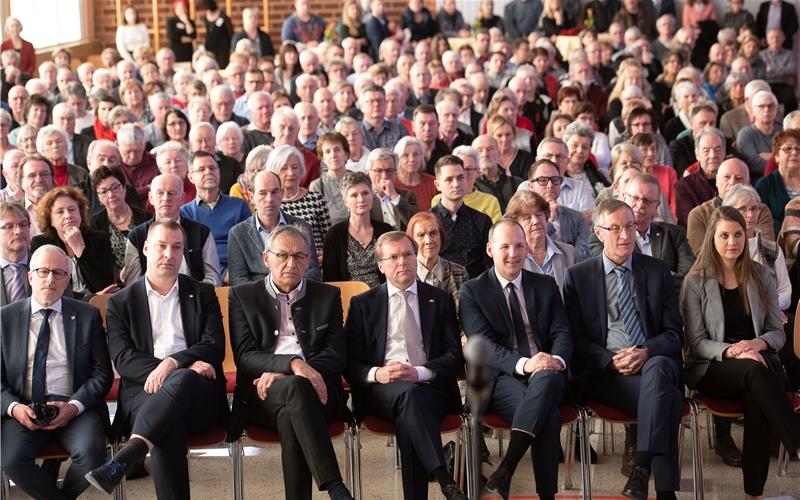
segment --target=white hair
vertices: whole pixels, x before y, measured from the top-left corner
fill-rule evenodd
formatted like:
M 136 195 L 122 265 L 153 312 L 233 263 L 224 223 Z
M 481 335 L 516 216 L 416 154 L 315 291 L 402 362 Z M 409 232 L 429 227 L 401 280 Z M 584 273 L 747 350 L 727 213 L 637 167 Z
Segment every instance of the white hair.
M 290 157 L 294 156 L 298 161 L 300 168 L 299 177 L 302 179 L 305 175 L 306 168 L 303 156 L 298 149 L 290 145 L 282 145 L 274 149 L 269 155 L 265 165 L 265 170 L 269 171 L 279 176 L 281 170 L 288 161 Z
M 119 145 L 126 144 L 130 144 L 145 145 L 145 138 L 144 133 L 140 127 L 132 123 L 123 124 L 117 132 L 117 142 Z
M 239 125 L 232 121 L 228 121 L 219 125 L 219 126 L 216 132 L 216 143 L 218 144 L 222 142 L 222 141 L 228 133 L 233 131 L 239 137 L 240 141 L 243 140 L 243 134 Z
M 69 144 L 69 139 L 66 133 L 62 129 L 57 126 L 53 125 L 46 125 L 39 130 L 36 139 L 36 149 L 41 153 L 44 149 L 44 143 L 47 137 L 53 134 L 59 134 L 65 142 L 65 146 Z

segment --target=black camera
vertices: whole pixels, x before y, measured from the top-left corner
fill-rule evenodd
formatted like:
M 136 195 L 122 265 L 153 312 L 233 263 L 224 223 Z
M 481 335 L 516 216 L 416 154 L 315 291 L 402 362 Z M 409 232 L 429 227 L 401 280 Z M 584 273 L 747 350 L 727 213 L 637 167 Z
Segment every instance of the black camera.
M 30 408 L 37 414 L 33 421 L 40 426 L 46 426 L 59 415 L 59 407 L 42 403 L 31 403 Z

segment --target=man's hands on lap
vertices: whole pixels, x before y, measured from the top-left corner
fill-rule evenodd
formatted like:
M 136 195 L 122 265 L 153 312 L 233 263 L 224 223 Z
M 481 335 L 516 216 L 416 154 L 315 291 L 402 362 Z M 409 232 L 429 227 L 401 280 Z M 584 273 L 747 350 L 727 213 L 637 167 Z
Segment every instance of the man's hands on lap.
M 163 359 L 160 363 L 148 376 L 145 382 L 144 387 L 145 392 L 149 394 L 153 394 L 157 392 L 163 384 L 169 374 L 177 369 L 177 363 L 171 358 L 168 357 Z
M 640 372 L 644 364 L 649 358 L 649 349 L 645 347 L 644 348 L 632 347 L 628 347 L 619 350 L 612 359 L 612 368 L 623 375 L 634 375 Z
M 375 378 L 378 383 L 385 384 L 401 381 L 405 381 L 415 383 L 419 381 L 419 376 L 416 367 L 394 360 L 388 362 L 385 366 L 378 369 L 375 373 Z
M 552 371 L 559 371 L 563 368 L 560 362 L 555 358 L 549 354 L 544 352 L 539 352 L 527 360 L 523 366 L 523 370 L 526 374 L 533 375 L 541 371 L 549 370 Z
M 294 375 L 306 378 L 310 381 L 319 398 L 320 402 L 324 405 L 327 404 L 328 397 L 326 384 L 320 373 L 312 367 L 301 358 L 293 358 L 290 363 L 290 368 Z
M 58 428 L 66 426 L 78 413 L 79 411 L 78 407 L 73 404 L 67 402 L 51 401 L 48 404 L 59 408 L 59 413 L 56 418 L 51 421 L 47 426 L 42 427 L 43 430 L 54 430 Z

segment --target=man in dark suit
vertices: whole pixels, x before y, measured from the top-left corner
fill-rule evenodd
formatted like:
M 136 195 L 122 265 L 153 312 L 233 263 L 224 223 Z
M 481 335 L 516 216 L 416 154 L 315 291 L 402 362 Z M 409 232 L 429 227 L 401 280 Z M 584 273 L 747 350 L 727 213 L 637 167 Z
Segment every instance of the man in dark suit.
M 301 227 L 310 238 L 310 260 L 305 273 L 307 279 L 320 281 L 320 267 L 310 225 L 301 219 L 281 211 L 282 192 L 280 180 L 276 174 L 264 170 L 257 173 L 253 181 L 253 202 L 256 212 L 252 217 L 234 226 L 228 235 L 229 281 L 232 286 L 262 280 L 270 273 L 263 256 L 267 241 L 272 231 L 279 226 L 292 225 Z
M 32 289 L 31 299 L 23 299 L 0 309 L 0 316 L 3 326 L 0 338 L 2 362 L 2 468 L 25 493 L 35 498 L 58 499 L 74 499 L 88 487 L 84 474 L 104 461 L 109 416 L 104 399 L 114 380 L 101 318 L 98 310 L 79 301 L 61 297 L 70 282 L 70 262 L 64 251 L 54 245 L 46 245 L 39 248 L 30 259 L 31 269 L 28 275 Z M 60 442 L 71 455 L 72 461 L 60 488 L 47 472 L 35 464 L 36 457 L 52 439 Z M 38 422 L 30 403 L 41 403 L 58 408 L 58 415 L 48 423 Z
M 347 320 L 348 378 L 352 391 L 356 417 L 375 416 L 393 423 L 401 456 L 404 498 L 408 500 L 428 498 L 428 478 L 432 473 L 447 499 L 467 499 L 447 472 L 439 428 L 445 414 L 459 412 L 462 404 L 455 379 L 464 368 L 454 302 L 450 294 L 416 280 L 416 244 L 404 233 L 393 231 L 381 235 L 374 246 L 379 269 L 386 277 L 386 284 L 352 298 Z
M 764 40 L 769 27 L 770 17 L 770 11 L 775 10 L 779 11 L 779 26 L 785 37 L 783 47 L 791 50 L 793 45 L 794 36 L 798 29 L 798 16 L 794 5 L 784 0 L 772 0 L 765 1 L 760 4 L 756 18 L 757 29 L 759 38 Z
M 686 236 L 686 230 L 679 226 L 663 222 L 653 222 L 654 217 L 658 211 L 661 194 L 660 184 L 656 178 L 648 174 L 637 174 L 626 186 L 621 198 L 625 202 L 632 208 L 636 225 L 635 244 L 634 252 L 645 254 L 663 261 L 667 266 L 674 280 L 676 291 L 680 290 L 683 279 L 693 264 L 695 258 Z M 599 256 L 603 251 L 603 244 L 594 233 L 590 239 L 590 245 L 593 256 Z
M 3 270 L 0 274 L 0 306 L 4 306 L 30 296 L 31 290 L 28 278 L 28 252 L 30 241 L 30 218 L 28 213 L 20 204 L 11 202 L 1 202 L 0 207 L 0 249 L 0 266 Z
M 595 213 L 595 233 L 604 245 L 603 254 L 575 265 L 567 270 L 564 288 L 564 298 L 575 341 L 575 372 L 586 395 L 597 401 L 613 406 L 637 417 L 638 425 L 637 440 L 638 446 L 631 475 L 621 493 L 626 497 L 641 500 L 647 499 L 648 483 L 652 467 L 658 499 L 673 499 L 680 486 L 678 455 L 678 434 L 683 406 L 681 349 L 682 325 L 672 278 L 663 261 L 634 252 L 636 224 L 630 207 L 620 200 L 609 200 L 600 204 Z
M 121 378 L 118 407 L 112 430 L 115 439 L 130 432 L 130 438 L 108 463 L 88 473 L 86 477 L 92 485 L 110 495 L 130 467 L 144 459 L 149 452 L 156 493 L 159 498 L 190 499 L 187 452 L 187 441 L 190 433 L 204 431 L 227 420 L 228 407 L 222 363 L 225 353 L 225 339 L 219 303 L 212 286 L 178 273 L 183 254 L 184 236 L 182 226 L 173 220 L 158 220 L 150 225 L 144 249 L 148 264 L 145 276 L 110 298 L 107 305 L 107 321 L 109 333 L 109 349 Z
M 541 499 L 554 499 L 557 487 L 561 421 L 560 408 L 566 385 L 566 370 L 572 354 L 572 338 L 558 287 L 552 278 L 526 271 L 523 267 L 528 251 L 523 228 L 513 221 L 506 219 L 496 223 L 490 232 L 486 251 L 493 258 L 494 266 L 476 278 L 465 283 L 460 290 L 460 307 L 462 326 L 467 336 L 480 335 L 489 340 L 492 346 L 489 364 L 496 373 L 488 410 L 511 424 L 512 431 L 507 452 L 498 468 L 487 482 L 486 489 L 508 499 L 511 479 L 519 462 L 527 450 L 533 446 L 532 460 L 537 493 Z
M 271 272 L 267 278 L 232 288 L 230 295 L 231 342 L 238 370 L 231 435 L 238 436 L 246 420 L 279 433 L 281 440 L 285 495 L 289 499 L 311 499 L 311 478 L 334 499 L 352 499 L 343 483 L 327 427 L 328 421 L 350 419 L 341 380 L 345 365 L 345 344 L 340 293 L 337 287 L 303 279 L 310 257 L 309 235 L 296 226 L 282 225 L 271 232 L 263 260 Z
M 256 7 L 249 7 L 242 10 L 242 31 L 235 33 L 231 40 L 231 50 L 235 52 L 237 43 L 243 39 L 249 39 L 252 43 L 255 52 L 257 57 L 264 56 L 275 56 L 275 51 L 270 36 L 260 28 L 262 20 L 261 10 Z

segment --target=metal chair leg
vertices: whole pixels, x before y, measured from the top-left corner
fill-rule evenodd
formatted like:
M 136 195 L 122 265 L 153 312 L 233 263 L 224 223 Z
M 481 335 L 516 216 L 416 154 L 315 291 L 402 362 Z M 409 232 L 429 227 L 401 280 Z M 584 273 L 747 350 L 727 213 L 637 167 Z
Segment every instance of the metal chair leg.
M 0 482 L 3 484 L 0 484 L 0 500 L 5 500 L 10 499 L 10 482 L 8 477 L 4 471 L 0 471 Z
M 564 484 L 564 489 L 569 490 L 573 489 L 573 480 L 572 480 L 574 461 L 574 450 L 575 428 L 575 424 L 568 424 L 564 454 L 564 473 L 565 477 Z
M 700 432 L 699 425 L 699 407 L 696 401 L 689 399 L 690 413 L 692 448 L 693 484 L 694 500 L 704 500 L 703 470 Z
M 121 481 L 117 488 L 113 491 L 112 498 L 115 500 L 126 500 L 127 496 L 127 480 L 124 475 Z M 117 442 L 110 445 L 112 457 L 119 451 L 121 447 L 121 443 Z
M 782 442 L 780 442 L 778 457 L 778 476 L 780 477 L 784 476 L 788 474 L 788 463 L 790 458 L 787 450 Z
M 233 500 L 243 500 L 244 496 L 243 465 L 243 450 L 241 438 L 229 443 L 228 450 L 231 461 L 232 477 L 232 496 Z
M 353 475 L 352 481 L 353 485 L 351 492 L 355 500 L 362 500 L 363 495 L 361 460 L 360 428 L 356 425 L 351 425 L 350 429 L 352 444 L 351 450 L 353 465 L 352 467 Z
M 504 454 L 504 431 L 496 428 L 494 432 L 497 437 L 498 441 L 498 449 L 499 457 L 502 458 Z
M 706 412 L 706 426 L 708 445 L 709 450 L 715 448 L 715 440 L 714 425 L 712 416 L 710 412 Z
M 582 407 L 578 407 L 578 411 L 580 418 L 580 442 L 581 440 L 580 452 L 582 479 L 582 500 L 591 500 L 592 496 L 591 488 L 590 449 L 588 426 L 589 426 L 589 418 L 588 411 Z

